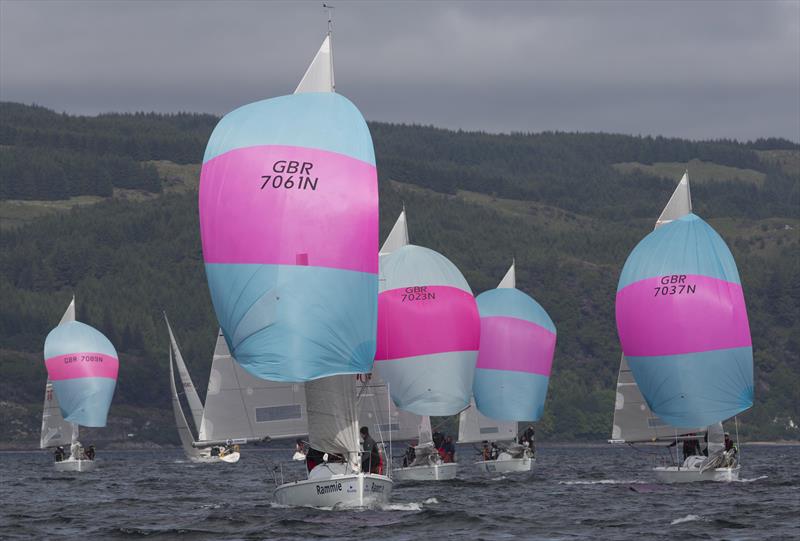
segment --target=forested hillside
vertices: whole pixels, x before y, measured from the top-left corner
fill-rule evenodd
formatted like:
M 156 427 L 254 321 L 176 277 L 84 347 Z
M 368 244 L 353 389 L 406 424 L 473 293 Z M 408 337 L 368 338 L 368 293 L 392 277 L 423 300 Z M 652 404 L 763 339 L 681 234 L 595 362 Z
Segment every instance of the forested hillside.
M 604 439 L 609 436 L 620 350 L 614 323 L 614 297 L 620 269 L 632 247 L 649 231 L 678 180 L 669 176 L 688 162 L 706 174 L 691 176 L 695 212 L 708 220 L 726 240 L 737 258 L 749 309 L 756 360 L 756 407 L 742 417 L 744 433 L 753 438 L 797 438 L 800 402 L 800 148 L 786 140 L 692 142 L 687 140 L 602 134 L 553 133 L 498 135 L 447 131 L 429 127 L 372 123 L 380 177 L 382 239 L 405 202 L 412 242 L 437 249 L 459 265 L 476 293 L 495 286 L 515 256 L 519 286 L 546 307 L 558 329 L 557 349 L 546 412 L 538 432 L 550 439 Z M 45 374 L 40 352 L 45 335 L 55 325 L 73 293 L 77 296 L 78 318 L 103 330 L 122 354 L 119 384 L 111 416 L 124 421 L 118 432 L 157 442 L 176 441 L 169 407 L 167 337 L 161 314 L 166 309 L 200 392 L 205 389 L 216 327 L 204 276 L 197 215 L 197 173 L 206 140 L 217 119 L 208 115 L 109 115 L 78 117 L 58 114 L 40 107 L 1 103 L 0 112 L 0 217 L 7 221 L 0 229 L 0 401 L 0 442 L 36 440 Z M 77 196 L 102 196 L 81 207 L 45 201 Z

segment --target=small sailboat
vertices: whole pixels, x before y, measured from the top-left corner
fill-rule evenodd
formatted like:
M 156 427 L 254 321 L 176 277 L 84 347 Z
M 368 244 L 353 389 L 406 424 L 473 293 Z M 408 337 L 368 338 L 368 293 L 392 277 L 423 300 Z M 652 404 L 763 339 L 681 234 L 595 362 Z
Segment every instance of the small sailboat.
M 492 442 L 493 448 L 486 447 L 482 457 L 476 464 L 480 471 L 495 473 L 530 471 L 535 461 L 532 431 L 521 441 L 517 441 L 518 422 L 539 420 L 543 413 L 556 342 L 556 328 L 546 311 L 532 298 L 516 288 L 515 262 L 511 266 L 497 288 L 483 293 L 476 298 L 481 318 L 481 340 L 473 386 L 474 397 L 469 408 L 461 413 L 459 419 L 459 443 Z
M 79 440 L 79 426 L 94 427 L 104 427 L 116 384 L 119 366 L 118 356 L 114 347 L 104 335 L 89 325 L 76 321 L 75 312 L 74 296 L 58 325 L 47 336 L 44 347 L 44 356 L 49 379 L 46 384 L 40 443 L 41 449 L 57 447 L 55 470 L 82 472 L 95 469 L 94 446 L 85 451 Z M 62 447 L 69 444 L 69 457 Z
M 751 408 L 753 398 L 753 358 L 751 337 L 741 282 L 730 250 L 714 229 L 692 212 L 689 178 L 686 172 L 657 222 L 654 230 L 635 247 L 625 264 L 618 285 L 616 306 L 617 326 L 623 351 L 618 382 L 612 442 L 673 441 L 676 448 L 675 464 L 653 468 L 656 477 L 663 482 L 726 481 L 738 479 L 740 467 L 735 447 L 726 450 L 721 422 Z M 696 440 L 703 434 L 708 441 L 706 452 L 679 459 L 677 442 Z
M 378 338 L 375 372 L 388 383 L 393 404 L 400 410 L 417 416 L 418 436 L 417 443 L 406 457 L 404 467 L 393 469 L 395 479 L 412 480 L 441 480 L 455 478 L 458 468 L 457 461 L 442 458 L 431 440 L 430 416 L 454 415 L 468 406 L 479 340 L 480 325 L 476 303 L 468 284 L 458 269 L 442 255 L 430 249 L 409 244 L 404 208 L 381 251 Z
M 167 325 L 170 336 L 170 378 L 173 407 L 178 432 L 185 455 L 191 461 L 197 463 L 237 463 L 240 458 L 238 446 L 273 439 L 289 439 L 304 436 L 307 432 L 305 396 L 302 384 L 293 384 L 263 380 L 253 377 L 239 366 L 232 358 L 222 333 L 218 334 L 214 352 L 207 390 L 205 404 L 200 399 L 167 320 Z M 195 438 L 185 415 L 175 383 L 174 368 L 178 371 L 182 387 L 199 437 Z
M 323 455 L 322 463 L 312 465 L 307 479 L 291 482 L 279 481 L 274 498 L 280 504 L 316 506 L 358 506 L 389 501 L 393 484 L 388 476 L 371 470 L 363 471 L 356 402 L 355 375 L 370 373 L 375 354 L 378 282 L 378 190 L 374 151 L 369 130 L 363 116 L 351 102 L 334 91 L 332 38 L 330 29 L 294 94 L 248 104 L 224 116 L 210 137 L 201 172 L 199 204 L 202 244 L 208 282 L 216 315 L 234 361 L 256 378 L 285 383 L 304 383 L 309 446 Z

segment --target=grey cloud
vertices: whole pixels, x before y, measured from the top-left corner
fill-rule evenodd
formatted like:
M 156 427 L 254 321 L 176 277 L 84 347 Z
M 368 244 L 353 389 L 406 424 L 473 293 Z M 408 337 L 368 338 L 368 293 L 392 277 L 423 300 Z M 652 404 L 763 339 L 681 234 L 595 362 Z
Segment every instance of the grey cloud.
M 583 130 L 674 135 L 696 138 L 782 136 L 800 141 L 800 2 L 357 2 L 335 1 L 335 53 L 338 89 L 358 104 L 368 119 L 432 124 L 446 127 L 495 131 Z M 0 1 L 0 94 L 3 99 L 37 103 L 70 112 L 93 113 L 115 110 L 197 111 L 223 113 L 246 102 L 291 92 L 323 37 L 327 25 L 319 2 L 22 2 Z

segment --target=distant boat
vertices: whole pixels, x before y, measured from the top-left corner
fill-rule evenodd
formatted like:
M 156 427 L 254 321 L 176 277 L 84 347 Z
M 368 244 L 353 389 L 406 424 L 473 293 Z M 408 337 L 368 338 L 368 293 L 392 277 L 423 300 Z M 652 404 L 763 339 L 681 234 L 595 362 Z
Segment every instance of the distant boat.
M 210 292 L 219 324 L 235 361 L 255 378 L 305 385 L 309 447 L 323 455 L 321 463 L 313 463 L 307 479 L 294 482 L 279 481 L 274 497 L 279 504 L 314 506 L 359 505 L 389 501 L 393 480 L 379 472 L 362 472 L 354 375 L 370 372 L 374 358 L 378 284 L 378 188 L 373 145 L 367 124 L 355 105 L 334 91 L 332 39 L 330 29 L 294 94 L 248 104 L 224 116 L 211 135 L 202 166 L 199 199 L 202 246 Z
M 393 479 L 409 481 L 445 480 L 455 478 L 458 470 L 457 462 L 445 463 L 433 443 L 431 422 L 429 415 L 420 415 L 397 407 L 391 398 L 389 387 L 375 371 L 359 392 L 373 396 L 371 401 L 364 401 L 368 407 L 371 402 L 388 404 L 390 419 L 381 426 L 376 427 L 387 433 L 394 441 L 414 442 L 413 453 L 407 447 L 403 465 L 392 469 Z M 406 211 L 404 206 L 397 220 L 380 250 L 381 262 L 392 253 L 409 244 Z M 361 422 L 372 428 L 376 425 L 367 421 L 372 419 L 370 409 L 362 407 Z
M 178 432 L 185 455 L 191 462 L 204 463 L 224 462 L 235 463 L 241 458 L 237 446 L 272 439 L 298 438 L 304 436 L 307 430 L 306 419 L 305 397 L 302 385 L 268 381 L 255 378 L 238 366 L 231 356 L 221 332 L 217 336 L 204 406 L 200 399 L 181 354 L 168 321 L 167 325 L 170 336 L 170 378 L 173 408 Z M 174 371 L 176 367 L 178 372 L 183 390 L 198 434 L 196 439 L 186 418 L 175 383 Z
M 48 373 L 43 410 L 40 444 L 41 449 L 57 447 L 55 466 L 56 471 L 72 471 L 81 472 L 95 469 L 94 446 L 86 451 L 79 442 L 79 426 L 94 427 L 104 427 L 116 384 L 119 366 L 117 352 L 108 339 L 93 327 L 77 321 L 75 315 L 75 300 L 74 296 L 56 328 L 49 333 L 45 341 L 44 356 Z M 69 446 L 69 456 L 66 450 L 64 446 Z
M 497 288 L 483 293 L 476 298 L 481 318 L 481 340 L 473 386 L 474 398 L 467 409 L 459 415 L 459 443 L 491 442 L 497 449 L 488 449 L 491 456 L 477 461 L 476 465 L 482 472 L 501 473 L 530 471 L 535 461 L 533 435 L 528 435 L 526 441 L 517 441 L 519 421 L 538 421 L 543 413 L 556 341 L 556 328 L 545 310 L 532 298 L 516 288 L 515 267 L 513 263 Z
M 692 213 L 688 172 L 682 178 L 656 223 L 654 231 L 642 240 L 632 252 L 623 269 L 617 292 L 617 325 L 623 350 L 617 387 L 612 443 L 674 442 L 707 439 L 707 456 L 694 455 L 680 461 L 677 444 L 675 465 L 654 468 L 655 477 L 665 482 L 726 481 L 738 479 L 740 465 L 734 452 L 726 452 L 721 422 L 752 407 L 753 369 L 752 345 L 741 282 L 732 255 L 722 239 L 707 223 Z

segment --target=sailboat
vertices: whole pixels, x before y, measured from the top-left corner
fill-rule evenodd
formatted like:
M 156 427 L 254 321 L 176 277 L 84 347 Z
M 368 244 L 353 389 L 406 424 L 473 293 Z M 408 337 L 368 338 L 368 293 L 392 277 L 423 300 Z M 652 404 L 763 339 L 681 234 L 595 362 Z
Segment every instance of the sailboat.
M 623 351 L 618 381 L 612 442 L 681 441 L 705 435 L 708 456 L 688 456 L 682 463 L 676 455 L 675 465 L 657 467 L 652 471 L 663 482 L 728 481 L 738 479 L 740 465 L 734 450 L 724 450 L 722 422 L 752 407 L 753 393 L 753 365 L 752 342 L 741 283 L 731 251 L 713 228 L 692 212 L 688 172 L 682 178 L 656 223 L 655 229 L 636 246 L 625 263 L 618 286 L 616 308 L 618 330 Z
M 104 427 L 116 384 L 119 366 L 117 352 L 108 339 L 93 327 L 77 321 L 75 315 L 75 300 L 74 295 L 58 326 L 47 335 L 44 347 L 44 356 L 48 374 L 45 392 L 40 443 L 41 448 L 57 447 L 55 467 L 56 471 L 68 471 L 83 472 L 95 469 L 93 446 L 90 453 L 86 454 L 79 441 L 79 426 L 94 427 Z M 70 455 L 61 452 L 61 447 L 69 443 Z
M 533 440 L 517 442 L 518 421 L 538 421 L 543 413 L 556 342 L 556 328 L 546 311 L 532 298 L 516 288 L 515 262 L 511 266 L 496 289 L 487 291 L 476 297 L 481 319 L 481 339 L 473 386 L 474 397 L 469 408 L 461 413 L 459 419 L 459 443 L 493 442 L 498 448 L 494 457 L 477 461 L 476 465 L 481 472 L 502 473 L 530 471 L 535 462 Z
M 354 375 L 370 373 L 375 354 L 378 282 L 378 192 L 374 151 L 369 130 L 360 112 L 350 101 L 335 92 L 330 18 L 328 33 L 294 94 L 248 104 L 224 116 L 210 136 L 201 171 L 199 202 L 203 255 L 212 302 L 225 339 L 234 360 L 255 378 L 288 383 L 304 383 L 307 410 L 308 444 L 328 459 L 314 466 L 305 480 L 281 483 L 274 491 L 279 504 L 316 506 L 363 505 L 388 501 L 394 484 L 386 474 L 362 471 Z
M 397 407 L 390 397 L 389 387 L 376 372 L 372 374 L 371 379 L 364 385 L 364 389 L 372 394 L 376 403 L 382 403 L 384 396 L 389 405 L 390 420 L 388 433 L 394 441 L 416 442 L 406 452 L 402 466 L 391 469 L 394 480 L 415 481 L 446 480 L 455 478 L 458 470 L 457 462 L 444 462 L 433 442 L 430 416 L 417 414 Z M 409 244 L 409 238 L 405 205 L 380 250 L 379 254 L 381 262 L 392 253 Z M 365 411 L 361 419 L 370 420 L 370 412 Z M 378 425 L 379 430 L 385 428 Z M 363 424 L 370 425 L 363 420 Z
M 235 450 L 236 446 L 273 439 L 299 438 L 307 434 L 305 395 L 302 384 L 269 381 L 255 378 L 240 367 L 232 358 L 222 333 L 218 333 L 209 376 L 205 405 L 201 401 L 181 354 L 168 321 L 167 325 L 170 336 L 170 379 L 174 412 L 179 435 L 185 455 L 193 462 L 202 463 L 222 462 L 235 463 L 240 459 L 240 452 Z M 175 384 L 172 362 L 177 370 L 198 436 L 195 438 L 183 410 Z

